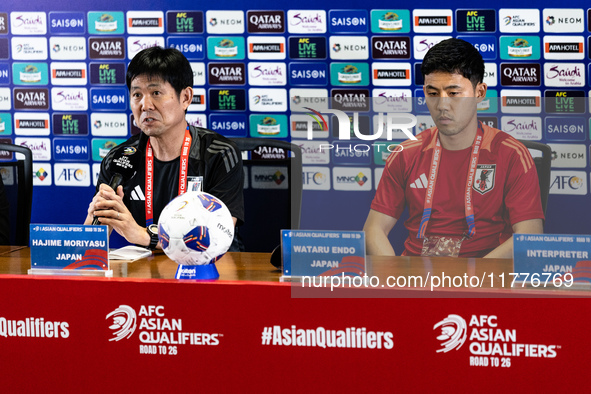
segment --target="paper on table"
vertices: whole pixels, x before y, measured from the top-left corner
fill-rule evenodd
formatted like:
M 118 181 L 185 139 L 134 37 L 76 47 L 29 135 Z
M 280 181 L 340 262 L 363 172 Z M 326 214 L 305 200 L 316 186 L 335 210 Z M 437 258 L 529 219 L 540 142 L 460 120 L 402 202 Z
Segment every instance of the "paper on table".
M 114 260 L 124 260 L 133 261 L 150 256 L 153 253 L 149 250 L 138 246 L 129 245 L 118 249 L 111 250 L 109 253 L 109 259 Z

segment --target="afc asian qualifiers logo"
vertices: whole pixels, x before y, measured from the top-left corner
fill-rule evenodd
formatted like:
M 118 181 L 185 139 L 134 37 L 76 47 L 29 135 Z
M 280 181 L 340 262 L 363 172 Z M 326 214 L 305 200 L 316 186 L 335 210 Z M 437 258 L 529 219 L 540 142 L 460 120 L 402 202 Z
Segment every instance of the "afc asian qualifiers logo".
M 490 191 L 494 188 L 494 184 L 496 169 L 496 164 L 488 165 L 484 165 L 478 164 L 475 175 L 475 180 L 473 184 L 473 189 L 481 194 L 484 194 Z
M 452 314 L 434 325 L 433 330 L 440 328 L 441 334 L 436 337 L 441 343 L 441 348 L 436 351 L 437 353 L 442 352 L 446 353 L 452 350 L 457 350 L 461 348 L 467 337 L 467 328 L 466 321 L 458 315 Z
M 130 307 L 126 305 L 121 305 L 106 316 L 107 320 L 111 318 L 109 328 L 113 337 L 108 340 L 111 341 L 119 341 L 122 339 L 129 339 L 135 331 L 137 324 L 137 319 L 135 311 Z

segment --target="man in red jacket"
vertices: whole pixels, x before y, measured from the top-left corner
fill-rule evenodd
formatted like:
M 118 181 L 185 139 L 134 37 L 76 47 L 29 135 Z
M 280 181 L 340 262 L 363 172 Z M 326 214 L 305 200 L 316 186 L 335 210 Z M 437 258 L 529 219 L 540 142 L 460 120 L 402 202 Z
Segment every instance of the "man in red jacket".
M 368 254 L 395 255 L 387 236 L 408 204 L 410 218 L 404 223 L 409 232 L 403 255 L 480 257 L 510 258 L 513 253 L 512 233 L 543 233 L 543 216 L 538 179 L 534 162 L 527 148 L 508 134 L 482 124 L 477 118 L 477 105 L 486 95 L 487 85 L 483 83 L 484 63 L 478 51 L 466 41 L 452 38 L 441 42 L 430 49 L 424 59 L 421 70 L 424 76 L 424 91 L 428 108 L 436 126 L 417 135 L 417 140 L 404 141 L 402 150 L 389 156 L 369 214 L 364 227 Z

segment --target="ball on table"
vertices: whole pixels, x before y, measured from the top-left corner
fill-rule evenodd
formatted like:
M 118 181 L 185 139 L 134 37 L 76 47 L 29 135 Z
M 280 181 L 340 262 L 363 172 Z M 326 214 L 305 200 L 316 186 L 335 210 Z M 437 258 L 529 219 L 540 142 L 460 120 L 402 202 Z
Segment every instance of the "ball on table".
M 169 258 L 181 265 L 202 265 L 214 262 L 226 253 L 232 243 L 234 235 L 234 227 L 231 213 L 223 202 L 213 195 L 203 192 L 190 191 L 176 197 L 168 203 L 161 213 L 158 225 L 158 234 L 163 250 Z

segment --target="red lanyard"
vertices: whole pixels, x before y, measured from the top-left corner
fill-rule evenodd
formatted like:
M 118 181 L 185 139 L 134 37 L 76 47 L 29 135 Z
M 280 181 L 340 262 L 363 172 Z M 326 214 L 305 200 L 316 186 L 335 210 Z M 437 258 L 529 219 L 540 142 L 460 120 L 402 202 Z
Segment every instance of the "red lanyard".
M 154 165 L 154 157 L 149 138 L 146 147 L 145 165 L 146 169 L 145 184 L 145 204 L 146 222 L 147 226 L 153 224 L 153 187 Z M 189 127 L 187 127 L 182 147 L 180 159 L 178 195 L 180 195 L 186 192 L 187 184 L 188 164 L 188 160 L 192 139 Z
M 476 172 L 480 150 L 484 132 L 479 125 L 475 139 L 471 149 L 471 154 L 468 174 L 464 191 L 465 201 L 465 216 L 468 226 L 468 231 L 466 235 L 470 238 L 476 234 L 473 204 L 472 201 L 472 189 Z M 438 174 L 439 166 L 441 159 L 442 149 L 438 133 L 435 147 L 434 147 L 431 167 L 428 178 L 428 184 L 425 197 L 424 208 L 418 233 L 417 238 L 424 238 L 425 234 L 432 210 L 435 187 Z

